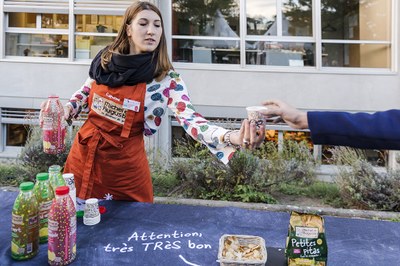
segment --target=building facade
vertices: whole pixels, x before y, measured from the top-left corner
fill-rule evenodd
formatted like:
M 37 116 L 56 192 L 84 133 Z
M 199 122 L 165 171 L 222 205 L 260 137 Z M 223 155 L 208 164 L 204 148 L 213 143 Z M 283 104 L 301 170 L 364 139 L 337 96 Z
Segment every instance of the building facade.
M 162 11 L 170 56 L 175 68 L 182 76 L 188 87 L 192 102 L 199 112 L 209 118 L 242 118 L 246 116 L 245 107 L 251 105 L 259 105 L 263 99 L 279 98 L 305 110 L 327 110 L 364 111 L 371 112 L 400 107 L 399 41 L 400 31 L 399 23 L 400 7 L 397 0 L 352 0 L 346 1 L 324 0 L 295 1 L 291 0 L 152 0 Z M 35 116 L 40 104 L 50 94 L 57 94 L 64 102 L 81 86 L 87 77 L 91 58 L 116 36 L 124 11 L 134 1 L 112 0 L 0 0 L 0 33 L 2 37 L 0 45 L 0 97 L 1 121 L 0 156 L 15 156 L 24 142 L 24 125 L 37 122 Z M 172 117 L 169 123 L 164 124 L 162 130 L 150 140 L 150 146 L 169 151 L 174 123 Z

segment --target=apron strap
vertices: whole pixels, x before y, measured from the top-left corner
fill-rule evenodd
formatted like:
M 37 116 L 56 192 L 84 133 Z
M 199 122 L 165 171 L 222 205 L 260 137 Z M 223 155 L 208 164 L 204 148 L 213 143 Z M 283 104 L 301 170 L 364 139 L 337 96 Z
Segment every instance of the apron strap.
M 88 147 L 89 147 L 86 158 L 83 172 L 81 189 L 80 189 L 78 197 L 84 199 L 85 199 L 87 195 L 91 195 L 95 179 L 90 178 L 95 158 L 96 150 L 101 138 L 103 138 L 113 146 L 118 149 L 122 149 L 123 145 L 115 140 L 108 134 L 104 132 L 99 129 L 94 129 L 92 134 L 92 138 L 88 141 Z
M 144 116 L 144 107 L 145 109 L 144 102 L 146 90 L 146 84 L 144 83 L 140 83 L 136 86 L 135 90 L 139 90 L 140 97 L 138 98 L 143 99 L 143 102 L 140 104 L 143 105 L 139 108 L 143 108 L 143 112 L 137 112 L 131 110 L 127 110 L 124 124 L 120 136 L 124 138 L 128 138 L 130 134 L 134 120 L 136 114 L 140 114 L 143 113 Z

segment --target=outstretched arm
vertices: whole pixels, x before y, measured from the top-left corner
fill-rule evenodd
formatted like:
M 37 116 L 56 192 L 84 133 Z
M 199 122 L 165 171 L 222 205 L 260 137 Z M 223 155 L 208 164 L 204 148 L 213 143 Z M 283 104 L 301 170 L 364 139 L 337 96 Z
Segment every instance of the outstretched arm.
M 308 128 L 308 122 L 307 113 L 299 110 L 282 101 L 278 100 L 269 100 L 262 103 L 267 109 L 260 112 L 267 117 L 272 117 L 277 115 L 281 117 L 287 124 L 293 128 L 298 129 L 304 129 Z

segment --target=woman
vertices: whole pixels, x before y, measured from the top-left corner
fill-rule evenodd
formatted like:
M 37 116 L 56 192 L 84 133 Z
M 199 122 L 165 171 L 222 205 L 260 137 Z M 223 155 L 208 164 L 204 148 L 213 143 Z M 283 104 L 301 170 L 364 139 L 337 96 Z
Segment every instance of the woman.
M 311 137 L 314 144 L 338 145 L 364 149 L 381 149 L 400 150 L 400 115 L 400 110 L 388 110 L 371 114 L 362 112 L 357 113 L 341 112 L 319 111 L 311 111 L 307 112 L 301 111 L 279 100 L 264 101 L 264 104 L 268 109 L 261 111 L 267 117 L 278 115 L 290 126 L 297 129 L 310 129 Z
M 166 107 L 172 110 L 181 126 L 195 139 L 206 145 L 222 162 L 227 163 L 239 145 L 245 145 L 250 148 L 256 148 L 264 139 L 264 127 L 256 128 L 255 122 L 243 121 L 240 131 L 230 131 L 211 124 L 195 111 L 190 102 L 185 85 L 178 73 L 174 72 L 172 65 L 168 58 L 161 14 L 157 7 L 147 2 L 136 2 L 126 10 L 123 23 L 114 42 L 99 53 L 92 62 L 89 73 L 90 77 L 81 89 L 76 92 L 67 105 L 66 116 L 76 118 L 81 111 L 88 111 L 88 118 L 76 136 L 63 172 L 74 173 L 78 199 L 85 199 L 93 197 L 98 198 L 147 202 L 153 202 L 153 193 L 150 172 L 144 146 L 143 134 L 149 136 L 155 133 L 166 116 Z

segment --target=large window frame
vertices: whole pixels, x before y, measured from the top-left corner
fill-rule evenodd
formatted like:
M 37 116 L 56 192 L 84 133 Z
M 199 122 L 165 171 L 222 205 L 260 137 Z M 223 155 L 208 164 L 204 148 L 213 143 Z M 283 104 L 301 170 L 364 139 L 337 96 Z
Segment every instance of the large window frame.
M 233 40 L 240 41 L 240 64 L 230 64 L 200 63 L 191 63 L 173 62 L 176 67 L 187 69 L 206 69 L 247 71 L 268 72 L 296 72 L 305 73 L 309 72 L 313 73 L 364 74 L 393 74 L 397 72 L 398 68 L 398 44 L 397 46 L 398 34 L 398 1 L 390 0 L 391 10 L 390 32 L 391 36 L 389 41 L 359 40 L 344 40 L 322 39 L 321 28 L 321 0 L 312 0 L 312 14 L 313 22 L 312 26 L 313 36 L 309 37 L 299 36 L 282 36 L 282 33 L 275 36 L 263 36 L 247 35 L 246 24 L 246 0 L 239 0 L 240 16 L 240 36 L 236 38 L 197 36 L 173 35 L 171 30 L 172 24 L 172 0 L 169 0 L 160 2 L 162 10 L 167 14 L 165 21 L 169 39 L 169 53 L 172 54 L 174 40 L 191 40 L 195 39 L 212 40 Z M 302 67 L 287 67 L 263 65 L 250 65 L 246 63 L 246 50 L 242 48 L 245 47 L 246 41 L 263 41 L 290 42 L 297 42 L 314 43 L 315 49 L 315 67 L 306 66 Z M 390 66 L 387 68 L 346 67 L 327 67 L 323 66 L 322 57 L 322 43 L 333 44 L 344 44 L 348 45 L 361 44 L 373 45 L 377 44 L 390 46 Z M 277 14 L 278 32 L 282 29 L 281 20 L 282 16 L 281 7 L 282 0 L 277 0 Z
M 83 36 L 108 37 L 116 38 L 117 33 L 89 32 L 79 32 L 75 30 L 76 20 L 76 15 L 88 15 L 123 16 L 125 11 L 134 1 L 118 0 L 109 1 L 105 0 L 92 1 L 94 0 L 34 0 L 26 2 L 22 2 L 17 0 L 0 0 L 0 25 L 2 40 L 0 43 L 0 61 L 22 61 L 35 62 L 58 63 L 63 63 L 78 62 L 89 63 L 92 59 L 80 59 L 76 57 L 76 36 Z M 10 33 L 23 34 L 60 34 L 68 36 L 68 57 L 64 58 L 50 58 L 22 56 L 6 55 L 6 35 Z M 38 18 L 42 14 L 67 14 L 69 19 L 69 24 L 67 29 L 47 29 L 39 27 L 34 28 L 8 27 L 8 14 L 12 12 L 21 13 L 36 13 Z

